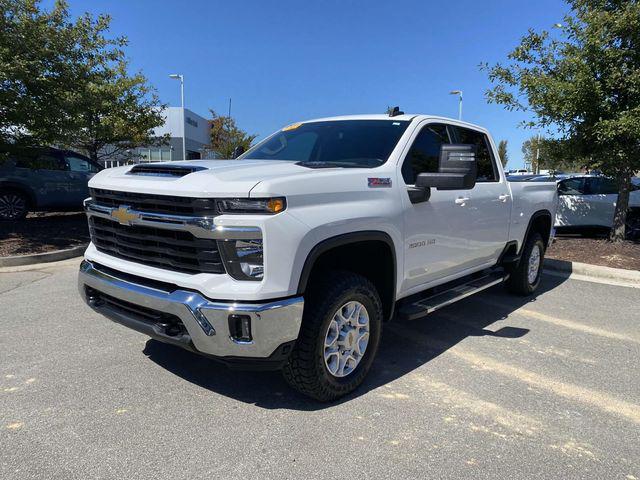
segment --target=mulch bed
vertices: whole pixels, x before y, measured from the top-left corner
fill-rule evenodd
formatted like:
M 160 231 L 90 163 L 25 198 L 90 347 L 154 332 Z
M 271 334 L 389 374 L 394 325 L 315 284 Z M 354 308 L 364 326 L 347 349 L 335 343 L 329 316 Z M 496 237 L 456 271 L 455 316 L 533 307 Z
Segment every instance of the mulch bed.
M 40 213 L 30 214 L 22 221 L 0 222 L 0 257 L 41 253 L 71 248 L 89 242 L 89 235 L 86 215 L 81 212 L 54 212 L 50 213 Z
M 640 241 L 626 241 L 618 243 L 609 242 L 606 238 L 586 238 L 576 235 L 557 235 L 555 242 L 547 249 L 546 257 L 561 260 L 632 270 L 640 270 Z

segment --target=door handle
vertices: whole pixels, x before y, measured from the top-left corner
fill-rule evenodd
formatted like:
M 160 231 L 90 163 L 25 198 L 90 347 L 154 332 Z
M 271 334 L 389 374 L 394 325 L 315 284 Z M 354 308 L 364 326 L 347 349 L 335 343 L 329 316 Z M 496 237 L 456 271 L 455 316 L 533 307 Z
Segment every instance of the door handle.
M 455 199 L 455 203 L 456 205 L 465 206 L 466 202 L 467 202 L 471 199 L 467 197 L 459 197 Z
M 504 203 L 505 202 L 510 198 L 510 195 L 508 194 L 501 194 L 503 195 L 499 195 L 498 199 L 502 202 Z

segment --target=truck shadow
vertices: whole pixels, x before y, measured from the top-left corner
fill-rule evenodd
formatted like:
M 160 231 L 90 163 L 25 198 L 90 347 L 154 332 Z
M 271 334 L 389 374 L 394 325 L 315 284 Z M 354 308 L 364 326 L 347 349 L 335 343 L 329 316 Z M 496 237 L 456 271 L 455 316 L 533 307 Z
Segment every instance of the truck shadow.
M 393 381 L 426 364 L 463 340 L 469 337 L 487 336 L 498 337 L 506 343 L 528 334 L 528 329 L 506 326 L 495 331 L 487 329 L 490 325 L 505 318 L 520 307 L 535 301 L 537 297 L 565 282 L 565 277 L 544 275 L 537 294 L 530 297 L 521 297 L 510 295 L 499 285 L 438 311 L 423 319 L 410 322 L 396 322 L 385 325 L 381 343 L 376 360 L 364 383 L 356 391 L 337 402 L 321 403 L 310 399 L 289 388 L 279 372 L 252 372 L 231 370 L 218 362 L 173 346 L 153 340 L 147 341 L 144 352 L 150 360 L 185 380 L 219 394 L 266 409 L 289 409 L 307 411 L 321 410 L 356 398 Z

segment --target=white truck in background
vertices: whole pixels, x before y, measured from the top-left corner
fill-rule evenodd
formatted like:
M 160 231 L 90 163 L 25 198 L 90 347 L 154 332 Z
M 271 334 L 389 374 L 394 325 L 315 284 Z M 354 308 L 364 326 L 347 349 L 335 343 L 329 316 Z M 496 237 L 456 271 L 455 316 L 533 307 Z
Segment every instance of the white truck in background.
M 276 132 L 234 160 L 189 161 L 135 165 L 104 170 L 90 180 L 91 197 L 85 201 L 92 241 L 79 272 L 79 291 L 89 306 L 108 318 L 158 340 L 218 359 L 233 367 L 281 369 L 290 385 L 316 400 L 329 401 L 353 391 L 363 380 L 375 358 L 384 322 L 421 318 L 438 308 L 502 282 L 515 294 L 531 294 L 539 285 L 544 253 L 551 239 L 557 200 L 555 183 L 508 183 L 497 157 L 496 146 L 486 129 L 463 122 L 426 115 L 408 115 L 396 110 L 389 115 L 364 115 L 329 118 L 296 123 Z

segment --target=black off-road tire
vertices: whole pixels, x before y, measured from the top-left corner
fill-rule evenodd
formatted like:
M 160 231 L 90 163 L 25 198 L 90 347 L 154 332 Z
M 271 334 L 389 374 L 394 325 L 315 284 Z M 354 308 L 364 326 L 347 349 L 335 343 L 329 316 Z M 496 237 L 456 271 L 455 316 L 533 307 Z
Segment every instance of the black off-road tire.
M 29 198 L 21 191 L 13 189 L 7 189 L 7 190 L 0 192 L 0 221 L 15 221 L 24 219 L 28 213 L 29 205 Z
M 335 400 L 353 391 L 362 383 L 372 364 L 378 349 L 382 327 L 383 311 L 378 292 L 372 283 L 364 277 L 350 272 L 338 271 L 326 275 L 310 287 L 306 297 L 302 325 L 298 339 L 289 359 L 283 370 L 284 377 L 288 384 L 303 394 L 323 402 Z M 337 310 L 350 301 L 356 301 L 364 305 L 369 316 L 369 342 L 362 358 L 356 368 L 345 377 L 336 377 L 329 373 L 324 360 L 324 342 L 327 329 Z
M 523 248 L 522 255 L 517 267 L 510 270 L 510 275 L 506 283 L 507 290 L 512 293 L 524 296 L 530 295 L 535 292 L 540 283 L 544 259 L 545 247 L 542 236 L 538 232 L 534 232 L 529 235 Z M 540 262 L 537 275 L 533 282 L 529 282 L 528 274 L 529 260 L 536 245 L 540 250 Z

